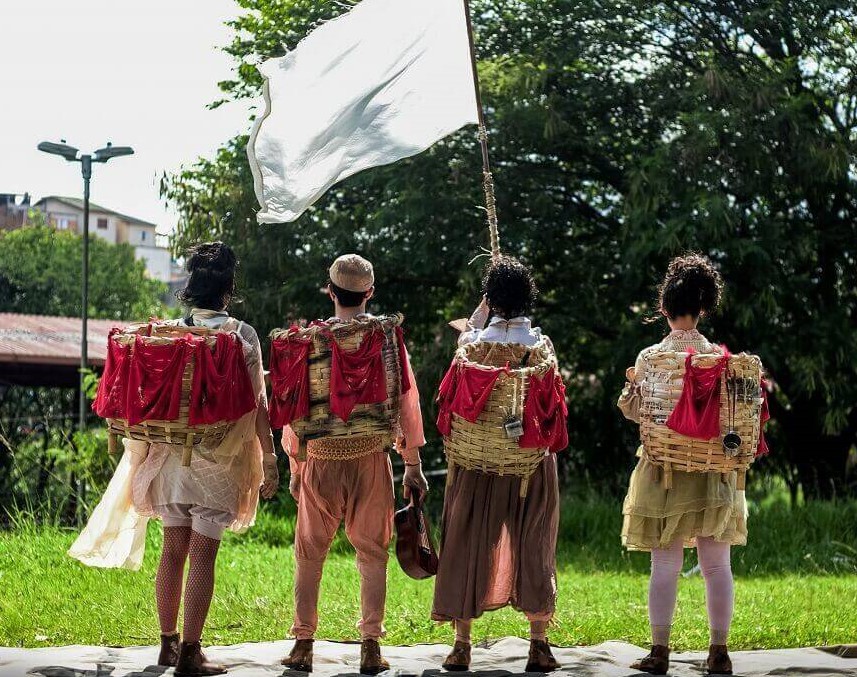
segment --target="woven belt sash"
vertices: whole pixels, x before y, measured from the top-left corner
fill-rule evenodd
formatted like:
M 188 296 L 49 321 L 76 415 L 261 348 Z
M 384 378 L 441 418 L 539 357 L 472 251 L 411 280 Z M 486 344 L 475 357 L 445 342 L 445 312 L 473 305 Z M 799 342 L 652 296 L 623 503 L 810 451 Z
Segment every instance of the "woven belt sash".
M 357 459 L 374 453 L 383 451 L 383 445 L 384 441 L 382 436 L 375 435 L 373 436 L 351 437 L 332 437 L 310 440 L 307 444 L 307 456 L 321 460 L 330 461 L 345 461 Z

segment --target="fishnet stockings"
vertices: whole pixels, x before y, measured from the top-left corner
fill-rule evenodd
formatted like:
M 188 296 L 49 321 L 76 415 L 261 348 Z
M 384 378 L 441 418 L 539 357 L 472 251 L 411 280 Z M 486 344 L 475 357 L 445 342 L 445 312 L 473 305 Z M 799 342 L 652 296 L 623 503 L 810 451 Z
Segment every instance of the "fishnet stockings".
M 164 527 L 163 549 L 155 581 L 156 601 L 160 627 L 162 634 L 171 634 L 177 630 L 177 622 L 182 590 L 184 567 L 188 552 L 192 532 L 190 527 Z
M 190 563 L 184 601 L 183 641 L 189 643 L 200 641 L 203 627 L 210 607 L 213 594 L 215 575 L 214 568 L 220 541 L 202 535 L 196 532 L 192 532 L 190 537 L 189 552 Z

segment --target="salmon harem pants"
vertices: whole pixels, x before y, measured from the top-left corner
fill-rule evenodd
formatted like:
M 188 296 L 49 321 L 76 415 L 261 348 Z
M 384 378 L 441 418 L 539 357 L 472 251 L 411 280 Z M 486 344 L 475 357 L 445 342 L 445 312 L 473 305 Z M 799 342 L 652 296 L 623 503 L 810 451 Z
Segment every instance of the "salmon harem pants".
M 318 601 L 323 565 L 340 524 L 344 519 L 346 537 L 356 550 L 356 565 L 360 575 L 361 617 L 358 626 L 362 639 L 378 639 L 384 635 L 383 623 L 386 595 L 386 572 L 389 545 L 393 536 L 394 494 L 391 462 L 388 454 L 380 450 L 355 459 L 331 461 L 309 457 L 302 468 L 295 541 L 296 570 L 295 593 L 295 615 L 291 634 L 298 639 L 313 639 L 318 623 Z

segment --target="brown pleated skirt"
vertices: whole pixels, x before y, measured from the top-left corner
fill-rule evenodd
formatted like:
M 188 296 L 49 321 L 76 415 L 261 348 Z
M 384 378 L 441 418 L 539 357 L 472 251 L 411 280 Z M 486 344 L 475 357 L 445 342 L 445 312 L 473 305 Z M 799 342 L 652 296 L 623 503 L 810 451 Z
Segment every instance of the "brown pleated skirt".
M 559 523 L 559 495 L 556 457 L 551 453 L 543 461 L 530 479 L 527 497 L 520 497 L 521 479 L 456 468 L 445 495 L 439 568 L 436 581 L 432 619 L 439 621 L 477 618 L 487 611 L 510 605 L 534 620 L 549 620 L 556 606 L 556 548 Z

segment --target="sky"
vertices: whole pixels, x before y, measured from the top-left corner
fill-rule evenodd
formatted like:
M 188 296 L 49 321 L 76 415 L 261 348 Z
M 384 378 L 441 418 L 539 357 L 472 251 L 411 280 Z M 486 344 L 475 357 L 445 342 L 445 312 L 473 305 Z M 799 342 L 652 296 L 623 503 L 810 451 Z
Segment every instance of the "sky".
M 205 106 L 220 97 L 216 82 L 232 77 L 232 59 L 217 48 L 230 42 L 232 31 L 222 23 L 240 12 L 233 0 L 148 0 L 142 3 L 125 0 L 2 0 L 3 29 L 0 41 L 0 193 L 30 193 L 35 199 L 48 195 L 82 196 L 81 166 L 35 150 L 38 142 L 64 140 L 83 151 L 95 150 L 110 142 L 134 147 L 134 156 L 117 158 L 94 167 L 90 198 L 100 205 L 158 224 L 160 233 L 171 230 L 176 220 L 159 197 L 159 176 L 193 162 L 198 156 L 210 156 L 223 141 L 250 129 L 250 103 L 232 103 L 210 111 Z

